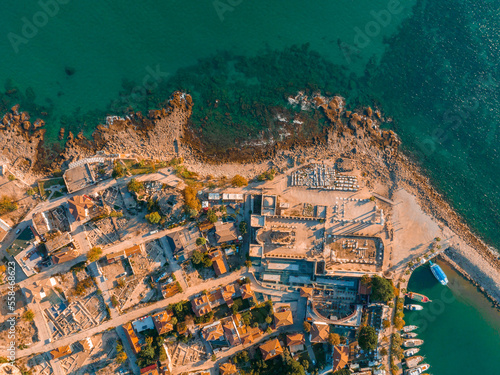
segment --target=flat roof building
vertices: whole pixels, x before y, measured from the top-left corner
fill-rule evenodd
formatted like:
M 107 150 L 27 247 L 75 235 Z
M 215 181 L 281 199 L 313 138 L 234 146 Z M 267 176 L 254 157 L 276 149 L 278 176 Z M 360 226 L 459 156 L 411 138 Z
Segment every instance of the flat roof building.
M 78 191 L 95 183 L 95 178 L 92 171 L 87 163 L 73 168 L 69 169 L 64 172 L 63 178 L 69 193 L 72 193 Z
M 69 232 L 68 232 L 61 234 L 49 240 L 45 243 L 45 246 L 49 254 L 52 253 L 73 242 L 73 238 Z

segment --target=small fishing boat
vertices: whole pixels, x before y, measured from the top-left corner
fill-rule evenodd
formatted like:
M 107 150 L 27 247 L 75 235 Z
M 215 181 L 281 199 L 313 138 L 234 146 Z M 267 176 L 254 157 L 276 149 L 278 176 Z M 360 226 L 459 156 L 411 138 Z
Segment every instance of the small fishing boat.
M 417 337 L 417 333 L 411 332 L 407 333 L 405 333 L 400 336 L 403 338 L 408 339 Z
M 424 342 L 423 340 L 419 339 L 408 339 L 403 342 L 403 346 L 409 348 L 410 348 L 422 345 Z
M 414 311 L 418 311 L 423 310 L 423 307 L 421 305 L 411 304 L 407 304 L 409 305 L 405 305 L 404 307 L 409 310 Z
M 410 292 L 406 294 L 407 297 L 418 302 L 425 303 L 432 302 L 428 297 L 422 294 L 411 292 Z
M 418 364 L 424 360 L 424 357 L 422 356 L 412 356 L 414 357 L 406 358 L 405 360 L 407 367 L 410 368 L 416 367 Z
M 420 348 L 415 347 L 415 348 L 405 350 L 403 353 L 405 357 L 410 357 L 418 353 L 420 349 Z
M 410 325 L 408 326 L 404 326 L 403 328 L 403 332 L 410 332 L 418 328 L 418 326 L 414 325 Z

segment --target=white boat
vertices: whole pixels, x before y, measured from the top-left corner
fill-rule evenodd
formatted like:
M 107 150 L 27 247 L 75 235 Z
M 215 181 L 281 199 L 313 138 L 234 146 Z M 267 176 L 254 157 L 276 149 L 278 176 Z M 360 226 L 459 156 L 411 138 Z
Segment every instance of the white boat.
M 423 310 L 423 306 L 414 304 L 407 304 L 409 305 L 405 305 L 404 307 L 409 310 L 414 311 L 418 311 Z
M 423 372 L 430 368 L 430 365 L 426 364 L 422 364 L 418 366 L 407 370 L 405 371 L 405 375 L 419 375 L 423 374 Z
M 419 339 L 408 339 L 403 342 L 403 346 L 409 348 L 410 348 L 422 345 L 424 342 L 423 340 Z
M 410 325 L 408 326 L 404 326 L 403 328 L 403 332 L 410 332 L 418 328 L 418 326 L 414 325 Z
M 410 357 L 418 353 L 420 349 L 415 347 L 416 348 L 408 349 L 403 352 L 405 357 Z

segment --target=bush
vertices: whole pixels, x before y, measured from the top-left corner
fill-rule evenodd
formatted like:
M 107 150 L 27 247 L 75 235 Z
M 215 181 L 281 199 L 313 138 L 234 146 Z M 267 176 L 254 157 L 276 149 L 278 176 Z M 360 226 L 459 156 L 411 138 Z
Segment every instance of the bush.
M 239 228 L 241 235 L 245 235 L 247 232 L 247 225 L 246 221 L 242 221 L 241 223 L 240 221 Z
M 121 178 L 125 176 L 127 170 L 126 169 L 120 162 L 115 162 L 114 169 L 113 167 L 112 177 L 116 179 Z
M 127 356 L 125 352 L 122 351 L 118 353 L 116 357 L 116 362 L 117 364 L 121 364 L 125 362 L 127 358 Z
M 114 308 L 117 308 L 119 306 L 119 302 L 116 296 L 114 295 L 112 295 L 111 298 L 111 303 Z
M 14 199 L 5 195 L 3 195 L 0 199 L 0 215 L 17 210 L 18 206 Z
M 142 182 L 138 181 L 134 178 L 127 184 L 129 191 L 137 193 L 143 190 L 144 188 L 144 186 Z
M 152 212 L 152 213 L 145 215 L 145 217 L 149 223 L 153 224 L 157 224 L 160 222 L 161 218 L 160 214 L 157 212 Z
M 274 179 L 276 172 L 274 169 L 270 169 L 272 170 L 264 172 L 262 174 L 257 177 L 257 178 L 259 181 L 272 180 Z
M 232 178 L 231 183 L 232 185 L 236 187 L 240 187 L 247 186 L 248 184 L 248 180 L 242 176 L 240 175 L 236 175 Z

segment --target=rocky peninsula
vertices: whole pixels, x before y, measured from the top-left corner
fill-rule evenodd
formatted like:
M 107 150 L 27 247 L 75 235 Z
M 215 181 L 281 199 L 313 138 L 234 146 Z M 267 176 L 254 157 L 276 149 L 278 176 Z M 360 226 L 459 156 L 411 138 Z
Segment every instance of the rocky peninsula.
M 43 120 L 30 121 L 29 115 L 16 106 L 3 116 L 0 126 L 1 161 L 20 179 L 32 185 L 37 179 L 67 167 L 69 163 L 102 152 L 109 154 L 133 154 L 140 158 L 164 161 L 182 157 L 185 167 L 201 176 L 214 178 L 233 177 L 236 173 L 251 179 L 271 168 L 280 173 L 292 167 L 312 161 L 344 159 L 361 171 L 372 189 L 389 200 L 416 202 L 405 225 L 411 225 L 412 220 L 427 220 L 439 235 L 448 240 L 447 255 L 459 269 L 474 281 L 495 301 L 500 302 L 500 263 L 498 255 L 481 240 L 433 187 L 419 166 L 399 150 L 400 140 L 395 132 L 379 127 L 384 122 L 388 122 L 380 108 L 347 108 L 344 99 L 338 96 L 325 96 L 318 92 L 310 95 L 300 92 L 288 99 L 288 105 L 301 110 L 292 115 L 290 111 L 276 109 L 274 126 L 280 136 L 271 136 L 263 131 L 260 137 L 218 153 L 206 153 L 199 133 L 189 126 L 194 102 L 189 94 L 175 91 L 164 108 L 146 113 L 131 113 L 124 117 L 108 117 L 107 122 L 98 126 L 89 140 L 81 134 L 68 133 L 64 148 L 44 144 Z M 408 259 L 401 249 L 393 249 L 391 263 L 386 275 L 401 278 Z M 328 127 L 310 137 L 306 137 L 311 120 L 319 117 L 328 122 Z M 390 237 L 395 230 L 393 218 L 387 217 L 386 233 Z

